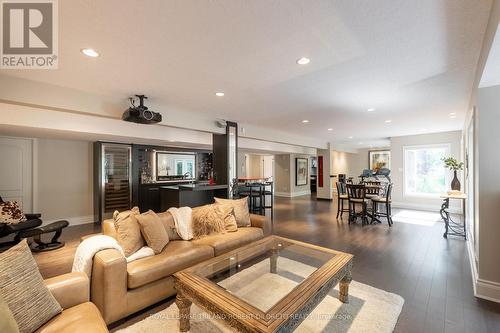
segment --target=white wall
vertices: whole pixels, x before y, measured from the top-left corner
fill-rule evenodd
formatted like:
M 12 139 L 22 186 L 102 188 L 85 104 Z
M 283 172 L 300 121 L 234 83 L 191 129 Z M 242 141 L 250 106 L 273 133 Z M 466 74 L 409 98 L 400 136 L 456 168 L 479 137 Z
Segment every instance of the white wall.
M 478 280 L 477 293 L 494 299 L 500 303 L 500 266 L 498 258 L 500 251 L 500 228 L 498 208 L 500 203 L 500 179 L 498 173 L 500 162 L 500 134 L 497 129 L 500 122 L 500 86 L 478 89 L 478 104 L 475 128 L 477 141 L 475 158 L 476 163 L 477 215 L 479 231 Z
M 44 223 L 65 218 L 72 224 L 93 223 L 93 164 L 92 143 L 81 141 L 36 139 L 35 164 L 36 172 L 35 183 L 35 191 L 34 195 L 36 204 L 35 211 L 42 213 Z
M 290 154 L 281 154 L 279 155 L 275 155 L 275 173 L 274 177 L 275 195 L 282 195 L 286 196 L 286 195 L 291 193 L 290 184 Z
M 274 159 L 275 167 L 275 172 L 274 176 L 275 184 L 275 195 L 285 197 L 293 197 L 311 194 L 310 189 L 310 178 L 311 166 L 310 155 L 296 154 L 284 154 L 280 155 L 276 155 Z M 308 181 L 307 185 L 297 186 L 295 178 L 296 170 L 296 158 L 307 158 L 309 162 Z
M 353 177 L 356 181 L 359 175 L 361 175 L 362 171 L 368 168 L 368 149 L 361 149 L 356 153 L 347 152 L 339 151 L 332 151 L 331 169 L 332 175 L 345 174 L 349 177 Z
M 392 195 L 393 202 L 393 206 L 414 209 L 421 209 L 435 211 L 439 211 L 442 200 L 438 197 L 433 197 L 405 196 L 403 188 L 403 184 L 404 180 L 403 175 L 403 150 L 405 146 L 431 145 L 434 144 L 450 144 L 450 156 L 462 161 L 461 150 L 461 140 L 462 136 L 461 131 L 452 131 L 448 132 L 396 137 L 391 138 L 391 179 L 394 184 Z M 461 212 L 460 206 L 460 202 L 450 202 L 450 207 L 457 212 Z M 461 173 L 459 174 L 462 186 L 463 186 L 463 178 Z

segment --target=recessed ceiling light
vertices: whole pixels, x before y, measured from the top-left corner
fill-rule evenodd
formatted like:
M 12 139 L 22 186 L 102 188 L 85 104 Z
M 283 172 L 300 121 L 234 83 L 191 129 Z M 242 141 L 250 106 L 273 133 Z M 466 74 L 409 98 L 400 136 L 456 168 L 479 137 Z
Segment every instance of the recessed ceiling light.
M 424 132 L 428 130 L 426 128 L 422 128 L 421 131 Z
M 310 63 L 310 59 L 306 57 L 301 57 L 301 58 L 297 60 L 297 64 L 301 65 L 305 65 L 309 63 Z
M 326 130 L 330 131 L 333 131 L 333 128 L 329 128 Z
M 375 108 L 371 108 L 367 109 L 368 112 L 372 112 L 376 110 Z
M 392 120 L 385 120 L 385 123 L 390 124 L 388 123 L 392 123 Z
M 302 120 L 302 123 L 309 123 L 309 120 Z
M 456 113 L 454 112 L 448 114 L 451 116 L 456 116 Z
M 348 139 L 353 139 L 353 136 L 349 136 Z
M 85 55 L 90 57 L 94 57 L 94 58 L 99 56 L 99 53 L 94 50 L 95 49 L 88 48 L 84 48 L 86 49 L 82 49 L 81 52 Z
M 358 142 L 358 145 L 362 145 L 364 143 L 362 142 Z
M 214 94 L 218 97 L 222 97 L 226 94 L 223 92 L 217 92 Z

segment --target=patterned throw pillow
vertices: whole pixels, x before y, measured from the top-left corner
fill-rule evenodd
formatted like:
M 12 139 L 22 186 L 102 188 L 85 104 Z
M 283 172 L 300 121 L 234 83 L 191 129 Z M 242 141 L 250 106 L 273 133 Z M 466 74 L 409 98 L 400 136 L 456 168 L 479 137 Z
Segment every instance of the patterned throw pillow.
M 13 201 L 0 202 L 0 223 L 11 224 L 16 224 L 23 221 L 26 221 L 26 218 L 18 203 Z
M 0 254 L 0 295 L 11 311 L 21 333 L 31 333 L 47 322 L 62 311 L 62 308 L 46 286 L 36 264 L 25 238 L 18 244 Z
M 248 202 L 248 197 L 243 198 L 234 200 L 230 199 L 215 198 L 215 202 L 218 204 L 232 207 L 234 210 L 234 214 L 236 218 L 237 226 L 240 227 L 246 227 L 251 225 L 250 215 L 249 211 Z

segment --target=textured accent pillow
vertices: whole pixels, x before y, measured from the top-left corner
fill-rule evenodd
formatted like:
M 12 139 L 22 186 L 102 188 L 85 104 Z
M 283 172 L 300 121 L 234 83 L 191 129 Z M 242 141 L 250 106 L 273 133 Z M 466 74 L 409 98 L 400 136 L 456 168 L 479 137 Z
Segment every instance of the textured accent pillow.
M 233 232 L 237 231 L 238 226 L 237 225 L 236 218 L 234 212 L 234 208 L 228 205 L 223 205 L 217 204 L 222 211 L 223 212 L 225 225 L 225 230 L 229 232 Z
M 113 215 L 115 227 L 117 232 L 117 239 L 120 245 L 123 249 L 124 253 L 126 257 L 130 256 L 144 246 L 144 239 L 142 238 L 140 226 L 136 220 L 136 216 L 139 215 L 139 211 L 138 207 L 135 207 L 130 210 L 122 212 L 115 211 Z
M 37 329 L 62 311 L 61 307 L 45 285 L 26 240 L 24 239 L 18 244 L 0 254 L 0 295 L 5 301 L 12 313 L 21 333 L 31 333 Z
M 159 254 L 164 248 L 168 243 L 169 241 L 168 235 L 160 219 L 154 211 L 150 210 L 149 211 L 139 215 L 135 215 L 141 229 L 141 232 L 149 247 L 152 248 L 155 254 Z
M 162 212 L 164 213 L 159 213 L 157 214 L 161 221 L 168 235 L 170 241 L 171 240 L 180 240 L 182 239 L 177 232 L 176 228 L 175 227 L 175 222 L 173 217 L 171 213 L 169 212 Z
M 12 313 L 5 302 L 0 295 L 0 332 L 5 333 L 19 333 L 19 329 L 17 324 Z
M 18 203 L 13 201 L 0 202 L 0 223 L 11 224 L 16 224 L 23 221 L 26 221 L 26 218 L 20 207 Z
M 193 235 L 196 240 L 204 236 L 221 233 L 225 233 L 225 218 L 226 216 L 224 212 L 225 209 L 219 205 L 213 204 L 203 206 L 194 208 L 192 211 L 192 215 Z
M 248 205 L 248 201 L 247 197 L 245 197 L 240 199 L 234 200 L 229 199 L 215 198 L 215 202 L 222 205 L 229 205 L 234 209 L 234 213 L 236 218 L 237 226 L 242 227 L 251 226 L 250 215 Z

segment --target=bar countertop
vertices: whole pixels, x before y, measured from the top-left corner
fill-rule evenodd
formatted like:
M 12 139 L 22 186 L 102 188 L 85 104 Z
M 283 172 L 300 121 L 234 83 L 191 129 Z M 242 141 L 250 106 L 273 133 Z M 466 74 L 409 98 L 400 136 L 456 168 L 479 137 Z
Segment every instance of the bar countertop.
M 187 185 L 182 185 L 162 186 L 161 185 L 160 190 L 169 190 L 188 191 L 208 191 L 222 189 L 227 189 L 228 185 L 217 185 L 191 184 L 185 184 Z

